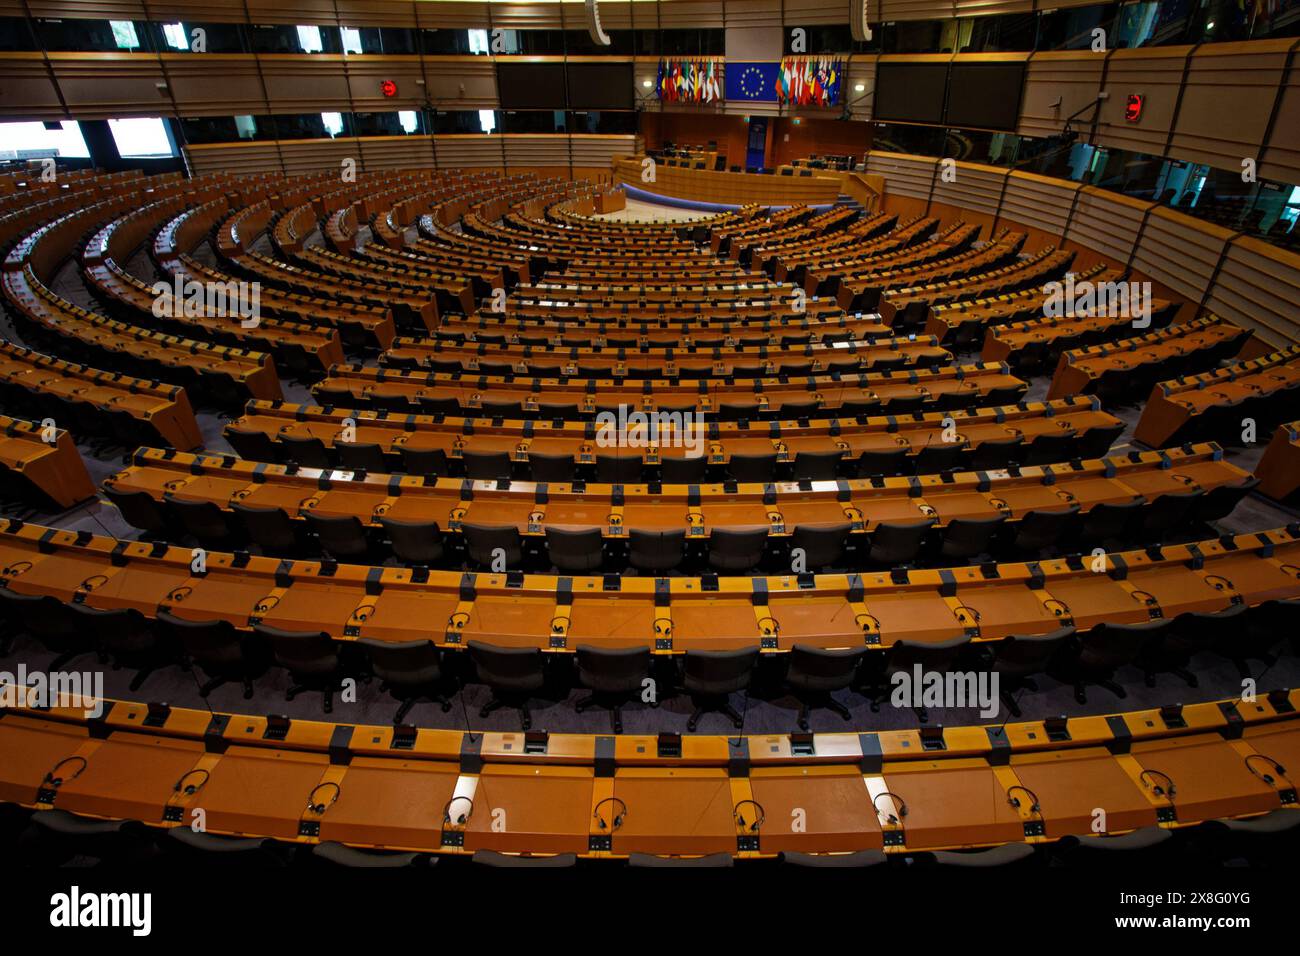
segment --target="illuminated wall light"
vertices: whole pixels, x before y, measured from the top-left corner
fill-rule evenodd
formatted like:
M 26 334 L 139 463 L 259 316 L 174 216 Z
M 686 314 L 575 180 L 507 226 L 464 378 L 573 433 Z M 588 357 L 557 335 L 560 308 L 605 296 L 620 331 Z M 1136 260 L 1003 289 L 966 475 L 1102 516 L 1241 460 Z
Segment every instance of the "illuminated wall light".
M 865 84 L 859 83 L 854 86 L 854 92 L 861 93 L 865 91 Z
M 647 78 L 643 79 L 641 84 L 643 88 L 649 89 L 653 86 L 653 82 L 651 79 Z

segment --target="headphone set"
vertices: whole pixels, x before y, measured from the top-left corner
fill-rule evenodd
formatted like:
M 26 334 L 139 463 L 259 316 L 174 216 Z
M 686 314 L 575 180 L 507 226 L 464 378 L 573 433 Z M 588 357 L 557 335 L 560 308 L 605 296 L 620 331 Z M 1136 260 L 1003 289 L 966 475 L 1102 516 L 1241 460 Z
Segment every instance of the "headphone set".
M 1144 770 L 1139 777 L 1142 782 L 1147 783 L 1146 777 L 1149 775 L 1162 777 L 1168 786 L 1163 788 L 1161 785 L 1148 783 L 1153 793 L 1157 796 L 1167 796 L 1171 801 L 1176 794 L 1176 788 L 1172 779 L 1166 774 L 1161 771 L 1155 770 Z
M 604 830 L 619 830 L 627 814 L 628 810 L 626 803 L 620 798 L 612 796 L 603 799 L 597 803 L 593 813 L 593 818 L 597 820 L 599 829 Z M 622 808 L 614 815 L 612 829 L 604 817 L 600 815 L 600 807 L 609 802 L 617 804 Z
M 76 779 L 86 768 L 88 764 L 87 760 L 83 757 L 78 755 L 73 755 L 62 760 L 55 764 L 53 768 L 46 774 L 43 782 L 52 787 L 57 788 L 61 786 L 65 778 L 55 775 L 57 770 L 65 764 L 74 760 L 80 761 L 80 766 L 72 776 L 66 779 L 72 780 Z
M 1253 773 L 1258 776 L 1267 784 L 1271 785 L 1276 781 L 1272 774 L 1266 772 L 1260 773 L 1251 766 L 1251 760 L 1256 759 L 1267 761 L 1279 776 L 1285 777 L 1287 772 L 1285 767 L 1273 758 L 1263 754 L 1254 753 L 1246 756 L 1245 761 L 1247 768 Z
M 1022 806 L 1020 798 L 1012 795 L 1013 791 L 1020 790 L 1029 795 L 1031 802 L 1029 809 L 1031 813 L 1041 813 L 1039 801 L 1035 793 L 1028 788 L 1018 784 L 1008 788 L 1008 802 L 1013 808 L 1018 809 Z
M 173 791 L 177 793 L 183 792 L 187 796 L 191 796 L 204 786 L 208 781 L 210 774 L 208 770 L 200 768 L 189 770 L 179 778 L 174 785 Z M 195 773 L 199 773 L 203 774 L 203 782 L 197 785 L 193 784 L 186 784 L 182 786 L 187 778 Z
M 450 809 L 451 805 L 458 801 L 464 801 L 470 804 L 468 813 L 461 813 L 454 822 L 458 825 L 464 825 L 472 814 L 474 807 L 474 801 L 470 798 L 466 796 L 455 796 L 447 802 L 444 808 L 444 823 L 449 823 L 453 822 L 451 818 Z
M 872 800 L 873 808 L 879 813 L 876 803 L 880 796 L 888 796 L 897 802 L 899 809 L 896 817 L 893 813 L 887 814 L 887 820 L 890 825 L 900 825 L 900 818 L 907 816 L 908 811 L 906 803 L 895 793 L 885 790 L 877 794 Z
M 749 832 L 757 832 L 765 820 L 765 810 L 761 804 L 751 799 L 746 799 L 738 802 L 733 808 L 733 818 L 738 826 L 743 827 L 748 826 Z M 748 824 L 741 813 L 739 813 L 739 808 L 745 804 L 749 804 L 756 808 L 758 812 L 758 817 L 752 823 Z
M 307 805 L 307 809 L 311 812 L 317 815 L 322 815 L 329 806 L 336 802 L 341 793 L 341 787 L 335 782 L 329 780 L 318 785 L 311 791 Z M 315 798 L 318 791 L 324 787 L 333 787 L 334 791 L 329 803 L 319 803 L 315 802 Z

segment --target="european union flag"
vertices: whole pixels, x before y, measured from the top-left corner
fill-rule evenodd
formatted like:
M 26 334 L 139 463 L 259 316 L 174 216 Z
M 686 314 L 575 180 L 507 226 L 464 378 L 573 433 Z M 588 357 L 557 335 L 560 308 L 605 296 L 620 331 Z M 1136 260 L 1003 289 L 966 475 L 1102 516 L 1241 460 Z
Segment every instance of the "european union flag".
M 779 62 L 732 62 L 728 61 L 725 66 L 725 99 L 729 101 L 750 101 L 773 102 L 777 100 L 776 85 L 779 68 Z

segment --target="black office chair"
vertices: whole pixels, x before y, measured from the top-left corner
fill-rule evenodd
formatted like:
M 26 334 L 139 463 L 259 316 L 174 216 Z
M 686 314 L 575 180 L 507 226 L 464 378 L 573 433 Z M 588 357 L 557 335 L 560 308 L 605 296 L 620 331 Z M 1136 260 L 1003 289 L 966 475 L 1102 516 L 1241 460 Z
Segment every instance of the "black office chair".
M 339 646 L 327 633 L 316 631 L 291 631 L 260 624 L 254 625 L 254 631 L 269 644 L 275 663 L 288 670 L 295 683 L 286 692 L 286 700 L 291 701 L 305 690 L 317 690 L 322 693 L 324 713 L 329 714 L 333 708 L 333 694 L 339 688 L 343 674 L 343 661 Z
M 51 652 L 57 655 L 47 669 L 52 672 L 61 670 L 73 659 L 88 653 L 98 653 L 101 660 L 107 660 L 99 646 L 97 635 L 84 629 L 84 623 L 67 605 L 50 595 L 28 595 L 18 593 L 9 588 L 0 588 L 0 619 L 10 622 L 17 621 L 21 628 L 34 636 Z
M 242 633 L 225 619 L 193 621 L 180 618 L 163 609 L 155 615 L 155 625 L 165 637 L 174 642 L 192 664 L 196 664 L 209 679 L 199 689 L 200 696 L 206 699 L 213 690 L 226 683 L 238 680 L 243 686 L 243 699 L 248 700 L 254 696 L 252 680 L 266 669 L 270 659 L 269 649 L 259 637 Z
M 881 850 L 862 850 L 853 852 L 837 853 L 806 853 L 795 851 L 784 851 L 781 855 L 782 862 L 799 867 L 814 868 L 863 868 L 883 865 L 888 862 L 888 856 Z
M 722 571 L 747 571 L 756 567 L 762 559 L 768 537 L 768 528 L 734 530 L 723 528 L 715 528 L 710 532 L 708 557 L 711 568 Z
M 959 562 L 965 562 L 979 555 L 991 553 L 995 547 L 994 542 L 1007 519 L 1005 514 L 990 517 L 974 518 L 953 518 L 943 530 L 940 553 L 944 559 Z
M 919 475 L 940 474 L 961 468 L 966 462 L 968 455 L 966 443 L 953 441 L 924 446 L 917 453 L 913 462 L 915 473 Z
M 343 470 L 364 471 L 368 473 L 383 473 L 389 470 L 383 451 L 379 444 L 366 442 L 342 442 L 335 445 L 338 456 L 339 465 Z
M 1086 687 L 1091 684 L 1102 687 L 1121 699 L 1127 696 L 1126 690 L 1113 679 L 1115 672 L 1122 666 L 1135 663 L 1152 641 L 1160 641 L 1174 620 L 1167 618 L 1161 618 L 1138 624 L 1114 624 L 1102 621 L 1079 639 L 1077 654 L 1065 663 L 1065 674 L 1074 686 L 1076 701 L 1081 704 L 1087 704 Z
M 684 556 L 685 540 L 685 530 L 645 530 L 633 528 L 628 530 L 629 552 L 629 565 L 641 571 L 658 573 L 672 570 L 680 565 Z
M 240 541 L 238 534 L 239 526 L 229 519 L 223 510 L 214 501 L 192 501 L 178 498 L 169 492 L 164 492 L 164 501 L 169 511 L 180 523 L 185 532 L 199 541 L 201 547 L 219 550 L 229 550 Z
M 813 571 L 833 566 L 843 557 L 852 527 L 849 523 L 827 526 L 797 525 L 792 532 L 790 542 L 792 560 L 798 550 L 802 555 L 804 568 L 809 571 Z
M 968 468 L 973 471 L 987 471 L 1005 469 L 1009 463 L 1022 463 L 1025 456 L 1025 443 L 1022 436 L 1014 436 L 1003 439 L 984 440 L 973 446 L 969 453 Z
M 306 518 L 309 527 L 316 537 L 321 550 L 330 557 L 343 562 L 370 563 L 371 547 L 366 528 L 355 515 L 324 516 L 307 511 Z
M 1069 647 L 1076 634 L 1075 628 L 1068 626 L 1044 634 L 1024 635 L 1010 635 L 993 645 L 989 662 L 990 670 L 999 675 L 999 686 L 1001 699 L 1012 716 L 1021 717 L 1021 709 L 1013 692 L 1023 688 L 1033 691 L 1039 690 L 1034 676 L 1047 672 L 1049 668 Z
M 776 453 L 770 454 L 748 455 L 732 454 L 727 466 L 728 472 L 732 478 L 738 482 L 745 482 L 766 483 L 772 480 L 777 461 Z
M 509 454 L 505 452 L 484 452 L 464 451 L 462 457 L 466 477 L 477 480 L 510 480 L 512 473 L 512 464 Z
M 385 517 L 379 519 L 393 554 L 400 561 L 408 565 L 426 567 L 442 560 L 445 550 L 442 532 L 436 521 L 407 521 Z
M 1079 504 L 1072 504 L 1065 508 L 1046 510 L 1033 509 L 1023 514 L 1019 520 L 1010 525 L 1012 533 L 1011 549 L 1022 554 L 1036 554 L 1072 537 L 1080 509 Z
M 574 480 L 576 464 L 574 458 L 570 455 L 552 455 L 537 453 L 530 453 L 528 459 L 529 471 L 533 482 L 564 483 L 570 483 Z
M 290 557 L 301 550 L 301 539 L 298 531 L 299 525 L 280 508 L 275 506 L 264 507 L 254 506 L 234 502 L 229 506 L 241 526 L 244 538 L 258 546 L 264 554 L 279 557 Z
M 601 528 L 589 528 L 573 530 L 563 529 L 548 526 L 545 531 L 548 555 L 553 565 L 560 571 L 566 573 L 582 573 L 600 570 L 603 563 L 603 537 Z
M 206 868 L 224 868 L 279 867 L 286 865 L 285 860 L 277 853 L 274 840 L 267 838 L 247 838 L 221 835 L 195 830 L 189 826 L 178 826 L 166 830 L 161 845 L 166 855 L 185 860 L 190 865 L 198 864 Z
M 404 473 L 412 475 L 437 476 L 446 476 L 449 472 L 447 458 L 444 450 L 439 448 L 429 449 L 411 448 L 403 445 L 398 447 Z
M 401 703 L 393 719 L 394 725 L 401 724 L 415 703 L 424 700 L 440 704 L 444 713 L 450 710 L 451 702 L 442 692 L 445 681 L 441 666 L 441 652 L 431 640 L 400 642 L 363 638 L 356 641 L 357 645 L 366 649 L 372 672 L 382 681 L 380 691 L 387 691 Z
M 1099 459 L 1107 456 L 1113 444 L 1123 432 L 1125 426 L 1121 423 L 1111 426 L 1097 426 L 1088 429 L 1079 436 L 1077 455 L 1086 460 Z
M 1233 512 L 1238 504 L 1258 486 L 1260 479 L 1250 476 L 1237 482 L 1218 486 L 1208 491 L 1193 503 L 1189 518 L 1195 524 L 1207 525 L 1225 518 Z
M 880 703 L 887 695 L 894 674 L 903 673 L 911 676 L 918 664 L 923 673 L 945 674 L 960 667 L 972 641 L 969 635 L 961 634 L 946 641 L 936 642 L 921 642 L 897 641 L 885 652 L 882 669 L 870 683 L 872 692 L 871 709 L 878 712 Z M 919 722 L 927 723 L 929 718 L 928 709 L 923 705 L 914 703 L 912 708 Z
M 1118 873 L 1171 862 L 1176 841 L 1173 832 L 1156 825 L 1150 825 L 1119 836 L 1072 836 L 1058 844 L 1053 850 L 1065 865 L 1076 868 L 1097 870 L 1110 869 Z
M 353 847 L 334 841 L 325 841 L 312 847 L 310 857 L 311 861 L 327 868 L 340 868 L 389 869 L 434 866 L 438 860 L 421 853 L 371 850 Z
M 29 866 L 52 867 L 65 866 L 79 857 L 78 865 L 85 865 L 91 858 L 106 868 L 150 863 L 156 854 L 148 829 L 136 820 L 101 820 L 81 816 L 56 808 L 37 810 L 27 818 L 26 828 L 19 834 L 13 848 Z
M 1080 516 L 1079 539 L 1085 546 L 1115 544 L 1122 545 L 1131 540 L 1138 525 L 1138 517 L 1147 505 L 1146 498 L 1140 495 L 1131 501 L 1119 503 L 1101 502 L 1094 505 Z
M 734 651 L 708 651 L 688 650 L 685 654 L 683 688 L 691 696 L 695 709 L 687 724 L 689 731 L 694 732 L 704 712 L 718 711 L 726 715 L 738 730 L 742 725 L 742 717 L 729 705 L 728 696 L 749 687 L 752 670 L 759 656 L 759 647 L 753 647 Z
M 97 635 L 100 649 L 112 658 L 114 670 L 126 665 L 137 671 L 129 686 L 132 691 L 137 691 L 154 671 L 172 661 L 165 653 L 165 648 L 142 614 L 134 608 L 100 609 L 91 607 L 83 603 L 68 604 L 74 618 L 79 620 L 86 633 Z
M 1232 642 L 1219 651 L 1233 661 L 1243 677 L 1251 675 L 1246 661 L 1257 658 L 1270 666 L 1276 659 L 1273 651 L 1285 640 L 1290 640 L 1294 649 L 1300 653 L 1300 599 L 1277 599 L 1266 601 L 1252 608 L 1247 620 L 1245 632 L 1232 635 Z
M 282 460 L 287 448 L 273 440 L 270 436 L 261 431 L 238 428 L 228 425 L 223 432 L 225 438 L 241 459 L 261 462 L 276 462 Z
M 575 710 L 580 713 L 592 706 L 603 706 L 610 708 L 613 731 L 616 735 L 623 732 L 621 708 L 623 704 L 642 690 L 650 669 L 650 649 L 646 646 L 612 649 L 582 644 L 576 647 L 576 664 L 579 684 L 594 693 L 576 702 Z M 651 706 L 657 706 L 657 699 L 651 702 Z
M 794 480 L 833 480 L 837 477 L 839 467 L 843 457 L 841 452 L 837 450 L 824 452 L 811 452 L 801 451 L 796 453 L 793 474 Z
M 850 711 L 831 696 L 831 692 L 848 688 L 853 682 L 865 650 L 861 648 L 838 650 L 828 650 L 796 643 L 791 649 L 786 683 L 801 704 L 797 722 L 803 731 L 809 730 L 809 711 L 818 707 L 830 709 L 846 721 L 851 719 Z
M 661 458 L 661 479 L 663 484 L 695 484 L 702 483 L 706 476 L 708 460 L 703 454 L 696 456 L 666 456 Z
M 306 468 L 328 469 L 332 467 L 330 452 L 320 438 L 311 436 L 280 435 L 279 442 L 281 448 L 278 460 L 290 462 Z
M 952 869 L 1027 866 L 1042 862 L 1034 846 L 1026 843 L 1010 843 L 988 848 L 946 851 L 926 851 L 916 855 L 915 864 L 922 866 L 933 866 Z
M 862 452 L 857 461 L 857 476 L 866 478 L 877 477 L 893 477 L 910 470 L 909 449 L 901 446 L 892 449 L 870 450 Z
M 926 519 L 904 522 L 879 522 L 871 533 L 868 559 L 878 567 L 897 567 L 909 564 L 916 559 L 936 523 L 935 519 Z
M 637 852 L 629 854 L 628 865 L 634 868 L 710 869 L 721 868 L 730 868 L 734 865 L 731 853 L 721 852 L 698 857 L 682 857 L 662 856 Z
M 464 523 L 461 528 L 467 554 L 471 561 L 481 567 L 497 571 L 519 569 L 523 561 L 523 541 L 518 529 L 513 525 L 493 526 Z
M 1079 456 L 1079 444 L 1077 432 L 1063 432 L 1044 433 L 1036 437 L 1028 446 L 1025 464 L 1032 466 L 1066 462 Z
M 639 455 L 635 456 L 620 455 L 616 456 L 606 455 L 596 455 L 596 481 L 600 483 L 613 484 L 630 484 L 639 482 L 641 477 L 642 459 Z
M 519 713 L 523 729 L 528 730 L 533 724 L 527 704 L 530 697 L 545 686 L 545 664 L 543 652 L 537 648 L 523 648 L 503 647 L 472 640 L 468 644 L 471 659 L 475 666 L 479 682 L 488 686 L 492 695 L 491 699 L 480 711 L 480 717 L 485 718 L 501 707 L 514 707 Z
M 1169 536 L 1188 526 L 1191 513 L 1205 493 L 1198 488 L 1183 492 L 1171 492 L 1160 495 L 1142 513 L 1141 530 L 1145 541 L 1162 541 Z
M 1231 658 L 1239 639 L 1247 634 L 1247 617 L 1252 613 L 1245 604 L 1236 604 L 1214 612 L 1185 612 L 1173 618 L 1171 625 L 1160 632 L 1158 640 L 1153 639 L 1144 644 L 1138 663 L 1144 671 L 1147 686 L 1155 686 L 1155 675 L 1162 672 L 1171 673 L 1181 678 L 1190 688 L 1199 686 L 1198 676 L 1189 669 L 1191 658 L 1202 652 L 1219 652 Z
M 163 509 L 151 495 L 144 491 L 130 492 L 122 492 L 106 485 L 102 488 L 106 496 L 129 524 L 151 536 L 166 536 L 173 530 Z

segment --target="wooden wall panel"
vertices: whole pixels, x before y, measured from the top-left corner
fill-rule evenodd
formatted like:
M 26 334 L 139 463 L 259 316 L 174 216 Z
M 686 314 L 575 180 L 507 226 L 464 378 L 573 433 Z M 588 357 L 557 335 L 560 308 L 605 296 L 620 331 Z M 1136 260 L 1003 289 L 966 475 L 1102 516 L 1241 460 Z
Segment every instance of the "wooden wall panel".
M 564 4 L 558 3 L 523 3 L 493 2 L 487 7 L 492 28 L 513 29 L 561 29 L 565 27 Z M 584 13 L 578 8 L 574 13 L 575 29 L 582 25 Z
M 7 54 L 3 62 L 3 70 L 0 74 L 0 120 L 54 118 L 64 115 L 57 91 L 41 54 L 37 53 Z
M 396 110 L 419 110 L 424 105 L 425 91 L 423 67 L 419 56 L 385 56 L 347 56 L 346 61 L 347 85 L 355 111 L 390 112 Z M 390 98 L 383 96 L 381 85 L 384 80 L 393 80 L 397 85 L 397 96 Z
M 1031 240 L 1037 242 L 1047 237 L 1056 242 L 1064 232 L 1079 184 L 1021 172 L 1014 172 L 1009 176 L 1000 212 L 999 226 L 1012 225 L 1029 231 Z
M 1066 119 L 1096 99 L 1100 87 L 1105 55 L 1084 51 L 1036 52 L 1028 61 L 1018 131 L 1021 135 L 1038 137 L 1059 134 L 1062 130 Z M 1092 113 L 1084 113 L 1084 121 L 1075 127 L 1085 129 L 1092 118 Z
M 1145 47 L 1131 50 L 1115 50 L 1110 54 L 1104 88 L 1110 95 L 1101 105 L 1098 133 L 1104 145 L 1156 156 L 1164 155 L 1167 136 L 1173 122 L 1189 47 Z M 1142 94 L 1145 98 L 1143 114 L 1138 123 L 1128 123 L 1124 117 L 1128 94 Z
M 949 183 L 943 182 L 942 174 L 935 180 L 931 199 L 931 203 L 941 203 L 971 213 L 963 217 L 967 222 L 978 223 L 984 227 L 982 237 L 987 239 L 998 210 L 1004 182 L 1009 170 L 980 165 L 963 163 L 954 169 L 955 180 Z
M 182 116 L 264 115 L 269 110 L 257 63 L 253 57 L 242 55 L 209 54 L 202 56 L 176 54 L 164 56 L 165 69 L 172 88 L 172 93 Z
M 190 146 L 185 149 L 190 168 L 197 175 L 222 172 L 245 174 L 265 172 L 283 172 L 278 146 L 275 142 L 252 142 L 248 143 Z
M 416 17 L 420 26 L 429 29 L 486 29 L 489 23 L 488 2 L 437 2 L 415 2 Z
M 1300 342 L 1300 315 L 1296 309 L 1300 299 L 1300 255 L 1289 253 L 1256 239 L 1243 237 L 1233 242 L 1207 305 L 1208 310 L 1253 331 L 1269 345 L 1279 347 Z
M 603 168 L 608 171 L 614 158 L 620 156 L 630 156 L 635 154 L 637 137 L 633 135 L 572 134 L 569 138 L 572 166 Z
M 250 23 L 289 25 L 305 24 L 337 25 L 338 21 L 333 0 L 247 0 Z
M 1133 268 L 1197 303 L 1208 286 L 1225 245 L 1232 236 L 1232 231 L 1206 223 L 1164 207 L 1155 207 L 1148 219 L 1133 260 Z
M 783 0 L 782 6 L 785 24 L 789 26 L 837 24 L 845 24 L 849 19 L 849 0 Z M 730 23 L 731 12 L 729 8 L 727 17 Z M 873 2 L 872 10 L 877 6 Z
M 497 104 L 496 77 L 493 63 L 488 57 L 472 57 L 450 58 L 426 57 L 424 67 L 429 97 L 439 108 L 461 110 L 495 109 Z
M 500 167 L 504 165 L 504 148 L 501 136 L 471 135 L 441 135 L 433 137 L 438 168 L 471 167 Z
M 847 72 L 847 81 L 843 87 L 844 103 L 849 106 L 853 120 L 862 121 L 871 121 L 876 79 L 877 56 L 856 55 L 850 59 Z M 856 88 L 860 85 L 864 88 L 860 93 Z
M 723 4 L 719 2 L 710 2 L 699 0 L 674 0 L 674 2 L 658 2 L 659 29 L 706 28 L 724 28 Z M 746 4 L 736 4 L 734 13 Z
M 929 202 L 938 160 L 934 158 L 895 153 L 871 152 L 868 157 L 866 173 L 885 177 L 886 194 L 920 199 Z
M 1235 43 L 1217 43 L 1201 46 L 1191 60 L 1170 154 L 1178 158 L 1225 168 L 1239 167 L 1242 158 L 1255 157 L 1265 137 L 1277 90 L 1284 73 L 1288 51 L 1294 39 Z
M 159 90 L 158 84 L 165 82 L 160 62 L 155 58 L 112 53 L 51 53 L 50 58 L 56 79 L 71 112 L 77 119 L 99 119 L 119 117 L 171 115 L 173 111 L 171 101 L 166 89 Z
M 348 26 L 391 27 L 408 28 L 417 26 L 416 8 L 419 4 L 404 0 L 334 0 L 340 24 Z
M 393 137 L 361 137 L 356 140 L 360 151 L 360 168 L 367 172 L 383 169 L 411 169 L 432 167 L 434 163 L 433 143 L 428 136 L 397 136 Z
M 1257 173 L 1262 178 L 1267 178 L 1295 184 L 1300 183 L 1300 68 L 1292 67 L 1287 83 L 1281 94 L 1277 116 L 1267 143 L 1263 144 L 1262 154 Z
M 1145 210 L 1152 204 L 1094 187 L 1082 187 L 1067 237 L 1085 247 L 1100 253 L 1113 263 L 1122 266 L 1126 265 L 1134 245 Z
M 272 111 L 300 113 L 328 111 L 350 111 L 347 81 L 342 70 L 343 56 L 319 55 L 309 57 L 276 54 L 260 56 L 260 60 Z

